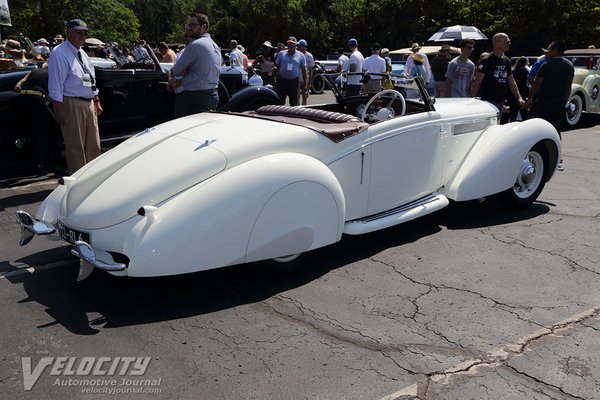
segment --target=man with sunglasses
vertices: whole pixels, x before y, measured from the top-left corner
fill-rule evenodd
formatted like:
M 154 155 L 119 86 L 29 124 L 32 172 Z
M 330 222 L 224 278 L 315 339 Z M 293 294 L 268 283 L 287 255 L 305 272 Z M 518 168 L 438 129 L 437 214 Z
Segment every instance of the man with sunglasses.
M 507 34 L 503 33 L 496 33 L 492 40 L 493 48 L 493 52 L 477 66 L 477 70 L 474 82 L 471 88 L 471 96 L 480 96 L 482 100 L 488 101 L 497 107 L 501 114 L 506 97 L 508 88 L 518 101 L 519 107 L 524 108 L 525 102 L 520 94 L 516 83 L 512 75 L 512 67 L 509 59 L 505 54 L 509 49 L 511 42 Z
M 73 19 L 66 25 L 66 40 L 54 49 L 48 63 L 49 82 L 48 82 L 49 96 L 52 100 L 56 119 L 60 125 L 64 140 L 68 170 L 72 174 L 89 162 L 100 155 L 100 143 L 97 116 L 103 111 L 101 106 L 95 79 L 95 72 L 88 56 L 82 48 L 88 33 L 88 26 L 82 19 Z
M 171 71 L 172 76 L 182 76 L 182 82 L 185 89 L 181 95 L 181 108 L 177 111 L 179 117 L 216 109 L 219 101 L 218 92 L 218 84 L 222 60 L 220 48 L 212 39 L 209 33 L 209 22 L 206 14 L 190 14 L 188 22 L 185 28 L 192 41 L 186 48 L 185 52 L 178 58 Z

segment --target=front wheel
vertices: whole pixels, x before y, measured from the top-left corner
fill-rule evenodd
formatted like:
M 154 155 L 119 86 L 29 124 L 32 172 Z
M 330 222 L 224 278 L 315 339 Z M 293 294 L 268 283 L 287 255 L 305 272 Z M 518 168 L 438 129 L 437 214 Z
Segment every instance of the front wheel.
M 525 208 L 530 206 L 538 197 L 545 185 L 546 179 L 545 180 L 547 166 L 549 165 L 547 151 L 541 144 L 537 144 L 526 155 L 521 164 L 517 178 L 513 186 L 509 189 L 499 194 L 500 200 L 505 204 L 511 207 L 518 208 Z
M 322 75 L 321 74 L 317 74 L 313 76 L 312 85 L 312 90 L 311 88 L 312 93 L 316 94 L 320 94 L 323 93 L 325 84 L 324 83 L 324 79 Z
M 583 100 L 580 94 L 574 94 L 570 99 L 567 105 L 566 114 L 566 121 L 569 126 L 575 126 L 579 121 L 581 117 L 583 109 Z
M 300 253 L 284 256 L 262 261 L 261 263 L 264 270 L 268 275 L 277 276 L 283 276 L 290 275 L 299 270 L 301 266 L 307 262 L 312 254 L 312 252 L 306 252 L 304 253 Z

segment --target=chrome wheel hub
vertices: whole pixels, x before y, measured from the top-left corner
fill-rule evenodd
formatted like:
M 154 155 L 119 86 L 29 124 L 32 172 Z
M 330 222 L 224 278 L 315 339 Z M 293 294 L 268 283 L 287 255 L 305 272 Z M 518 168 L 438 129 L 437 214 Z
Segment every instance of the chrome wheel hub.
M 534 193 L 541 183 L 543 178 L 543 160 L 540 154 L 535 151 L 530 151 L 525 158 L 521 166 L 513 189 L 516 195 L 521 198 L 525 198 Z

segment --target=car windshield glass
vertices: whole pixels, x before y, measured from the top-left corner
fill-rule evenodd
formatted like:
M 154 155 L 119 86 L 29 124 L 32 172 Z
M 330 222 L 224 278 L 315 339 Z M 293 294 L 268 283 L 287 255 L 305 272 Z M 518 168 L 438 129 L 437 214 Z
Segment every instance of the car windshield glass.
M 412 78 L 401 72 L 400 73 L 384 74 L 362 74 L 361 79 L 363 83 L 368 82 L 371 78 L 376 77 L 382 80 L 382 89 L 393 89 L 399 92 L 405 99 L 422 103 L 433 109 L 433 104 L 427 93 L 423 79 L 420 77 Z M 365 92 L 365 84 L 358 95 L 354 96 L 347 96 L 345 90 L 345 84 L 348 74 L 330 73 L 324 73 L 323 75 L 326 81 L 333 91 L 339 103 L 344 103 L 350 101 L 354 98 L 361 98 L 372 97 L 376 92 L 371 93 Z

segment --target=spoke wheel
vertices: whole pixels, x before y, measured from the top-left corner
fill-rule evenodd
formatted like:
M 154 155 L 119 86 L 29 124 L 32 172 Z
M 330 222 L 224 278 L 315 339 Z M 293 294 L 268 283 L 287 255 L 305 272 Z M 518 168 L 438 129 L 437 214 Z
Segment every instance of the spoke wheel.
M 324 79 L 321 74 L 315 74 L 313 78 L 311 91 L 315 94 L 319 94 L 323 93 L 324 87 Z
M 576 94 L 571 97 L 567 106 L 566 115 L 566 121 L 569 126 L 575 126 L 579 121 L 581 117 L 583 109 L 583 100 L 580 94 Z

